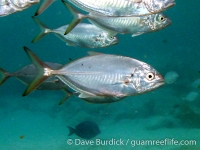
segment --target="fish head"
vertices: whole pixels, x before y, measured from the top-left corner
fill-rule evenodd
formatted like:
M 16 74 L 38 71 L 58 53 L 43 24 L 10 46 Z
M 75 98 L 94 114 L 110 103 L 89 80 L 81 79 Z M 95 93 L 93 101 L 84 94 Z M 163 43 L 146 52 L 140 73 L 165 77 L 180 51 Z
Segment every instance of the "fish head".
M 134 70 L 132 76 L 132 83 L 133 87 L 137 92 L 138 93 L 143 93 L 154 90 L 155 89 L 165 84 L 163 76 L 156 70 L 152 67 L 149 65 L 145 63 L 140 63 L 142 64 L 138 67 L 134 68 Z
M 161 13 L 157 13 L 159 14 L 154 14 L 146 16 L 145 23 L 151 30 L 152 31 L 157 31 L 162 29 L 170 25 L 171 24 L 171 20 L 165 15 Z
M 118 43 L 119 42 L 119 38 L 118 40 L 117 36 L 111 36 L 107 33 L 103 32 L 102 33 L 98 35 L 98 36 L 94 38 L 94 46 L 97 47 L 105 47 L 113 45 Z
M 173 0 L 144 0 L 144 3 L 149 12 L 153 13 L 157 13 L 165 10 L 175 5 L 175 1 Z

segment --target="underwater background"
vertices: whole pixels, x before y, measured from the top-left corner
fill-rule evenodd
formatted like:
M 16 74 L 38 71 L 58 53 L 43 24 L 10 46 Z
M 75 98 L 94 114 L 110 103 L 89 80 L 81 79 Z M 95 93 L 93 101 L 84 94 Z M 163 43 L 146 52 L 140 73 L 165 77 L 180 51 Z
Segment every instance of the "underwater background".
M 72 60 L 86 56 L 88 51 L 95 51 L 103 53 L 122 55 L 134 58 L 145 62 L 151 65 L 164 76 L 167 72 L 174 71 L 179 75 L 177 81 L 172 84 L 167 84 L 162 87 L 151 92 L 136 96 L 129 97 L 119 102 L 107 104 L 91 104 L 74 97 L 70 97 L 62 106 L 57 105 L 65 94 L 61 91 L 43 91 L 37 90 L 25 97 L 21 97 L 26 87 L 15 78 L 9 78 L 0 88 L 0 150 L 39 150 L 43 149 L 56 150 L 76 149 L 87 150 L 135 149 L 142 150 L 155 150 L 159 149 L 168 150 L 200 150 L 200 95 L 200 90 L 197 85 L 200 85 L 200 44 L 199 40 L 200 36 L 200 30 L 199 26 L 200 22 L 200 1 L 186 1 L 176 0 L 176 5 L 164 12 L 173 22 L 170 26 L 160 31 L 146 34 L 132 38 L 131 35 L 117 35 L 120 39 L 120 43 L 111 47 L 98 49 L 93 49 L 68 46 L 54 35 L 49 34 L 36 43 L 32 44 L 32 40 L 40 30 L 31 17 L 35 12 L 39 5 L 35 5 L 23 11 L 4 17 L 0 18 L 0 67 L 8 71 L 13 72 L 31 63 L 23 49 L 23 46 L 27 46 L 40 58 L 44 61 L 65 64 Z M 167 138 L 180 141 L 187 140 L 184 145 L 173 145 L 168 143 L 167 145 L 138 145 L 134 146 L 130 143 L 127 145 L 95 145 L 67 144 L 68 139 L 79 139 L 84 140 L 76 135 L 68 136 L 69 132 L 67 126 L 73 127 L 82 122 L 88 120 L 98 123 L 101 133 L 91 140 L 97 139 L 108 140 L 114 139 L 131 140 L 163 140 Z M 56 1 L 42 14 L 38 18 L 44 22 L 49 28 L 53 29 L 65 24 L 69 24 L 73 18 L 71 14 L 60 1 Z M 188 94 L 192 92 L 198 93 L 195 98 L 187 98 Z M 195 139 L 196 144 L 188 142 Z

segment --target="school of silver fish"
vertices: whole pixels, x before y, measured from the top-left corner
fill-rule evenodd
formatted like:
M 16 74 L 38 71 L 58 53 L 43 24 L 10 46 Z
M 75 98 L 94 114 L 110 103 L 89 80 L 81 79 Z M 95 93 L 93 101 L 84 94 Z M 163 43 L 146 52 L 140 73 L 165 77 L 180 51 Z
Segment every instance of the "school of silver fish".
M 20 80 L 23 83 L 28 86 L 22 96 L 26 96 L 34 90 L 63 90 L 68 94 L 61 100 L 59 104 L 64 103 L 69 97 L 73 95 L 85 101 L 92 103 L 107 103 L 116 102 L 130 96 L 136 95 L 148 92 L 158 88 L 165 84 L 164 80 L 161 74 L 149 64 L 129 57 L 92 52 L 88 52 L 89 56 L 74 60 L 63 65 L 55 63 L 44 62 L 37 57 L 31 50 L 26 47 L 23 48 L 33 63 L 26 66 L 13 73 L 8 72 L 0 68 L 0 72 L 1 76 L 0 81 L 1 86 L 8 78 L 13 76 Z M 67 1 L 61 0 L 63 4 L 67 7 L 74 17 L 70 24 L 64 25 L 56 29 L 50 29 L 36 17 L 46 10 L 55 0 L 43 0 L 36 12 L 34 17 L 32 17 L 41 30 L 32 41 L 33 44 L 51 32 L 57 36 L 69 46 L 75 46 L 91 48 L 103 48 L 114 45 L 119 43 L 119 39 L 116 34 L 131 34 L 132 37 L 147 33 L 158 31 L 165 28 L 171 24 L 171 20 L 162 12 L 175 5 L 174 0 L 65 0 Z M 0 0 L 0 16 L 3 17 L 26 9 L 35 4 L 39 3 L 39 0 Z M 88 19 L 90 23 L 79 23 L 84 19 Z M 80 13 L 78 9 L 83 9 L 87 14 Z

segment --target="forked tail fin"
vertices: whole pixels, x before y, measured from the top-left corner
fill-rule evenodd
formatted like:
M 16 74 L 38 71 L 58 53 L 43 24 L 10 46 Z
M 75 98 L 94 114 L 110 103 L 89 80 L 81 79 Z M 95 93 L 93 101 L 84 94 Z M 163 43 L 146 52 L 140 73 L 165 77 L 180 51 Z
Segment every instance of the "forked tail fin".
M 37 69 L 38 71 L 38 73 L 33 80 L 28 86 L 24 93 L 23 92 L 23 96 L 26 96 L 27 95 L 34 90 L 45 80 L 52 75 L 51 72 L 52 71 L 53 71 L 50 67 L 43 62 L 30 50 L 26 47 L 24 47 L 24 49 L 27 54 Z
M 43 37 L 52 31 L 44 24 L 38 19 L 37 18 L 33 16 L 32 19 L 33 17 L 33 19 L 39 27 L 41 31 L 40 32 L 32 41 L 32 43 L 34 43 L 38 41 Z
M 1 68 L 0 69 L 0 87 L 10 76 L 11 78 L 12 74 L 8 72 Z
M 77 130 L 73 128 L 68 126 L 69 132 L 68 136 L 69 136 L 75 133 L 76 131 Z
M 69 33 L 77 24 L 83 20 L 83 19 L 89 17 L 87 15 L 83 15 L 83 14 L 79 12 L 68 3 L 66 1 L 62 0 L 62 1 L 64 4 L 69 10 L 72 14 L 73 14 L 74 18 L 72 21 L 69 25 L 67 29 L 64 34 L 65 35 Z
M 35 16 L 38 16 L 39 15 L 49 7 L 55 0 L 43 0 L 42 4 L 40 5 L 35 14 Z

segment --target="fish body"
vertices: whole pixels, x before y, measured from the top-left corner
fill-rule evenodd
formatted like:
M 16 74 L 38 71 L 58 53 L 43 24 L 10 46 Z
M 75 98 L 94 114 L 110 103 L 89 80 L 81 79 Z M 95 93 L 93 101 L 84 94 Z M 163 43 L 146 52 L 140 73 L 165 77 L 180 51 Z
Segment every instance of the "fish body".
M 0 0 L 0 17 L 6 16 L 12 14 L 16 12 L 23 11 L 23 10 L 28 8 L 33 5 L 40 2 L 38 1 L 40 0 Z
M 68 44 L 66 45 L 85 47 L 92 48 L 96 48 L 107 47 L 118 43 L 119 42 L 117 37 L 113 35 L 114 36 L 109 36 L 109 33 L 99 28 L 92 24 L 80 23 L 82 24 L 78 24 L 69 34 L 65 35 L 64 34 L 64 33 L 68 27 L 68 25 L 66 25 L 54 30 L 51 31 L 54 33 L 55 33 L 62 39 Z
M 159 13 L 157 14 L 153 14 L 145 16 L 133 17 L 108 17 L 100 15 L 90 13 L 88 19 L 89 17 L 90 22 L 99 27 L 102 29 L 107 30 L 108 32 L 116 34 L 116 33 L 127 34 L 132 34 L 132 36 L 140 35 L 141 34 L 150 32 L 154 32 L 162 29 L 166 27 L 171 24 L 171 22 L 169 18 L 163 14 Z
M 119 41 L 117 37 L 115 36 L 109 36 L 109 33 L 99 28 L 92 24 L 81 23 L 76 26 L 69 34 L 65 35 L 64 34 L 65 30 L 67 29 L 68 25 L 65 25 L 53 30 L 50 29 L 39 20 L 35 17 L 33 17 L 34 20 L 42 30 L 41 31 L 33 40 L 32 43 L 36 42 L 40 39 L 45 35 L 49 33 L 53 33 L 65 42 L 66 42 L 67 45 L 72 46 L 77 46 L 91 48 L 98 48 L 107 47 L 118 43 Z
M 125 34 L 131 34 L 134 36 L 139 35 L 145 33 L 157 31 L 162 29 L 166 27 L 171 24 L 171 22 L 169 18 L 163 14 L 162 13 L 154 14 L 143 16 L 138 16 L 120 17 L 116 17 L 106 16 L 94 13 L 90 13 L 87 15 L 82 14 L 79 12 L 69 4 L 66 2 L 64 2 L 65 6 L 69 9 L 74 16 L 74 20 L 71 22 L 66 31 L 65 34 L 67 34 L 81 21 L 86 18 L 95 25 L 102 29 L 103 30 L 108 31 L 110 35 L 114 35 L 118 33 Z
M 82 58 L 66 65 L 62 68 L 54 72 L 63 76 L 62 78 L 58 77 L 59 78 L 70 87 L 76 91 L 83 93 L 91 95 L 100 96 L 113 96 L 122 97 L 134 95 L 145 92 L 151 90 L 157 85 L 157 81 L 163 80 L 158 72 L 149 65 L 145 63 L 138 60 L 127 57 L 114 55 L 102 54 L 91 56 Z M 155 82 L 147 82 L 146 75 L 147 77 L 149 73 L 155 75 Z M 78 97 L 84 97 L 82 94 Z
M 175 4 L 174 0 L 68 0 L 69 2 L 73 4 L 79 8 L 85 10 L 83 11 L 98 13 L 108 16 L 137 16 L 146 15 L 163 11 L 174 5 L 176 5 Z
M 75 126 L 75 128 L 69 127 L 68 126 L 69 130 L 69 135 L 67 136 L 73 135 L 71 134 L 75 134 L 80 137 L 86 139 L 90 139 L 96 136 L 101 133 L 101 132 L 98 126 L 95 122 L 89 121 L 85 121 Z
M 33 90 L 44 80 L 53 75 L 57 75 L 59 79 L 72 89 L 79 94 L 78 97 L 84 99 L 90 99 L 90 102 L 96 103 L 95 98 L 93 102 L 92 99 L 96 97 L 100 100 L 101 98 L 105 101 L 105 97 L 118 98 L 119 100 L 125 97 L 139 94 L 147 92 L 155 89 L 159 87 L 164 84 L 164 80 L 160 73 L 153 68 L 149 65 L 141 61 L 131 58 L 123 56 L 112 55 L 104 54 L 93 55 L 81 58 L 75 61 L 69 63 L 65 65 L 61 68 L 57 70 L 53 70 L 48 66 L 43 63 L 35 54 L 31 52 L 28 48 L 24 47 L 26 52 L 33 62 L 38 68 L 40 70 L 38 74 L 36 79 L 32 82 L 26 90 L 23 95 L 25 96 Z

